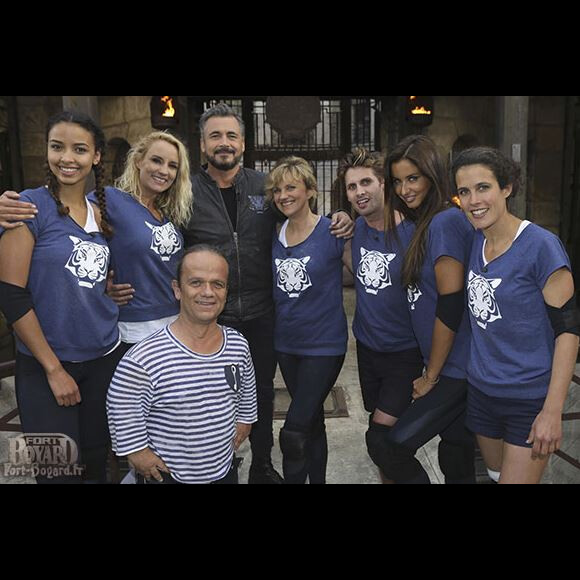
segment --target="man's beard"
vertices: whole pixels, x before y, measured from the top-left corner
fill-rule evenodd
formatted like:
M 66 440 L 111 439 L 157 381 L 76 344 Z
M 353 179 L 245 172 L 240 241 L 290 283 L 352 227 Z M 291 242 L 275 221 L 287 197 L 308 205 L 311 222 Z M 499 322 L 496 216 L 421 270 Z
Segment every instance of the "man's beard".
M 211 165 L 216 169 L 223 171 L 227 171 L 231 170 L 235 168 L 241 163 L 242 155 L 236 156 L 235 155 L 231 161 L 219 161 L 216 155 L 212 156 L 207 156 L 207 162 Z

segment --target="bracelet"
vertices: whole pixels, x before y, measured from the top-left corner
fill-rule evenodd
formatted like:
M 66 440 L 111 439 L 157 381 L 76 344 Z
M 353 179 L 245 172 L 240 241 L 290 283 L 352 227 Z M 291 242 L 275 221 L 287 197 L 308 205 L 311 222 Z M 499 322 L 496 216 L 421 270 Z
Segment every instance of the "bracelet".
M 428 377 L 426 368 L 424 366 L 422 373 L 422 378 L 427 382 L 432 385 L 433 385 L 437 384 L 440 380 L 440 376 L 433 380 Z

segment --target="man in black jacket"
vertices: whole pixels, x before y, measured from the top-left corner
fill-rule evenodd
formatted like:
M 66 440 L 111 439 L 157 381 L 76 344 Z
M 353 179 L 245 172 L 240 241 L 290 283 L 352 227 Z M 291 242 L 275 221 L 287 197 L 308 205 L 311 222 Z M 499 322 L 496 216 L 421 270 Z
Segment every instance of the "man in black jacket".
M 249 483 L 282 483 L 282 479 L 272 466 L 274 378 L 276 367 L 273 339 L 274 314 L 273 309 L 271 252 L 274 227 L 280 217 L 265 199 L 264 185 L 265 175 L 240 165 L 245 148 L 244 121 L 228 105 L 219 104 L 204 113 L 200 120 L 201 149 L 209 163 L 193 178 L 194 210 L 189 226 L 183 230 L 186 246 L 202 242 L 217 246 L 227 255 L 230 266 L 228 301 L 219 322 L 239 330 L 249 342 L 256 375 L 258 411 L 258 422 L 254 424 L 250 436 L 252 455 Z M 333 234 L 348 237 L 352 231 L 352 222 L 346 213 L 341 213 L 333 218 Z
M 271 464 L 271 450 L 273 446 L 273 413 L 274 391 L 273 384 L 276 367 L 276 360 L 273 348 L 273 313 L 271 255 L 272 236 L 276 219 L 274 212 L 264 198 L 264 174 L 240 166 L 245 147 L 243 120 L 228 105 L 220 104 L 205 112 L 200 121 L 201 148 L 208 162 L 201 172 L 193 176 L 194 210 L 189 224 L 183 231 L 186 247 L 199 243 L 206 243 L 218 247 L 227 256 L 230 267 L 229 287 L 227 303 L 219 322 L 239 330 L 249 342 L 256 375 L 258 410 L 258 422 L 254 424 L 250 436 L 252 455 L 249 483 L 268 484 L 284 483 Z

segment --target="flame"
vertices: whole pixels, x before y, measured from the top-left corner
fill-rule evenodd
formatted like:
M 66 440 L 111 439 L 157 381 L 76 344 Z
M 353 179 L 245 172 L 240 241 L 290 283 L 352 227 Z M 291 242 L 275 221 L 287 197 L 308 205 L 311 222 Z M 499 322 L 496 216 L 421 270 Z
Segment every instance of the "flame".
M 431 115 L 432 111 L 428 109 L 424 109 L 426 107 L 422 106 L 420 107 L 416 107 L 410 112 L 414 115 Z
M 173 106 L 173 99 L 169 96 L 162 96 L 161 98 L 161 102 L 165 103 L 166 107 L 163 113 L 162 114 L 163 117 L 169 117 L 173 118 L 175 115 L 175 110 Z

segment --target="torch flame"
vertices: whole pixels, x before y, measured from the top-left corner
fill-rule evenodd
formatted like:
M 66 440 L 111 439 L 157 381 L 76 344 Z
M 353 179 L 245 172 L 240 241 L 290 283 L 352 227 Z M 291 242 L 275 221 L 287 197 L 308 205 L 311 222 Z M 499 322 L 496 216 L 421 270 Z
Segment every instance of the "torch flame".
M 161 99 L 162 102 L 165 103 L 166 107 L 163 113 L 162 114 L 163 117 L 171 117 L 171 118 L 175 116 L 175 110 L 173 106 L 173 99 L 169 96 L 162 96 Z
M 431 115 L 432 111 L 428 109 L 427 109 L 423 106 L 419 107 L 416 107 L 410 112 L 414 115 Z

